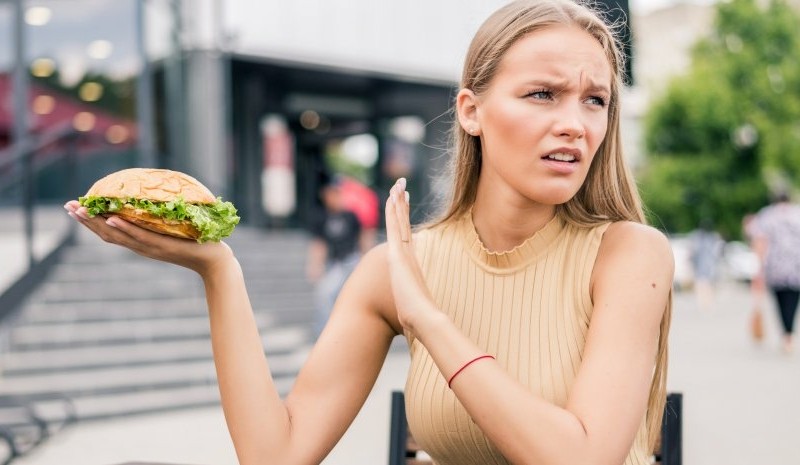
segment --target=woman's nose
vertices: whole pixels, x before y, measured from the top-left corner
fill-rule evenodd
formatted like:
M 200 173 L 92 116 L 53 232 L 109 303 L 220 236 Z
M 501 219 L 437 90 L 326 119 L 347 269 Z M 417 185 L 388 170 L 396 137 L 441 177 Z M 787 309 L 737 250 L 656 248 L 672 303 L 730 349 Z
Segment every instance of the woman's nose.
M 565 102 L 559 112 L 556 124 L 554 128 L 557 136 L 572 139 L 582 138 L 585 134 L 585 129 L 581 115 L 580 103 L 567 103 Z

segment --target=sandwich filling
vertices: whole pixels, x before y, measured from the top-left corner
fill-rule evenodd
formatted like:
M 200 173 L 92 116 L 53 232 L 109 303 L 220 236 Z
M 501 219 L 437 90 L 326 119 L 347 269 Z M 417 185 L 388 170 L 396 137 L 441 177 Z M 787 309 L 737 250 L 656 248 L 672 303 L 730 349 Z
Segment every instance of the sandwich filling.
M 126 198 L 124 199 L 93 196 L 79 197 L 79 203 L 86 208 L 91 216 L 108 213 L 119 213 L 125 208 L 131 208 L 144 211 L 153 216 L 170 221 L 189 221 L 198 231 L 200 235 L 197 242 L 219 241 L 223 238 L 229 236 L 239 222 L 240 218 L 237 214 L 237 210 L 231 202 L 224 202 L 218 197 L 216 202 L 211 204 L 193 204 L 185 202 L 181 197 L 165 202 L 160 202 L 143 199 Z

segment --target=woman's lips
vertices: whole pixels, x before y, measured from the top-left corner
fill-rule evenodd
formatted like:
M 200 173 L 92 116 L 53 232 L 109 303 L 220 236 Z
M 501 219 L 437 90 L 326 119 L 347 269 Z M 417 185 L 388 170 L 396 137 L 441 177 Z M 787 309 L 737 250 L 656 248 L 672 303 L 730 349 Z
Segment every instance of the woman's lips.
M 580 165 L 580 161 L 576 159 L 572 161 L 562 161 L 557 159 L 545 157 L 542 160 L 547 168 L 550 170 L 560 174 L 571 174 L 577 171 Z

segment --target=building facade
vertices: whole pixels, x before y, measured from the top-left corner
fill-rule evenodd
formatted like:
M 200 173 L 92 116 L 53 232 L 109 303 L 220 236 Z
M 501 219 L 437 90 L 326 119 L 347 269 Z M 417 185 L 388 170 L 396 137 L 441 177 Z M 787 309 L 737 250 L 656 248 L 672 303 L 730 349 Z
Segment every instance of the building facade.
M 87 157 L 83 185 L 104 171 L 131 165 L 159 166 L 187 171 L 205 183 L 212 191 L 236 202 L 246 223 L 274 227 L 302 227 L 318 202 L 316 191 L 332 175 L 348 175 L 382 194 L 395 177 L 408 176 L 417 202 L 415 221 L 424 218 L 440 195 L 436 178 L 443 173 L 453 118 L 451 107 L 468 42 L 480 23 L 506 0 L 405 0 L 300 0 L 292 2 L 248 0 L 0 0 L 0 74 L 34 92 L 27 102 L 8 89 L 0 98 L 11 120 L 0 131 L 0 142 L 9 152 L 23 133 L 33 137 L 65 125 L 92 136 L 94 153 Z M 607 0 L 613 18 L 630 18 L 627 0 Z

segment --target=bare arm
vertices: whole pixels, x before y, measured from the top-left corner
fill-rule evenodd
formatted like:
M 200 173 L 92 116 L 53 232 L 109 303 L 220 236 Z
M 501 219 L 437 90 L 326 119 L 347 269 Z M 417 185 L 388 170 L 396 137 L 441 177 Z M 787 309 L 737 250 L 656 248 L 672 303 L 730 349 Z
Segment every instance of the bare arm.
M 564 408 L 554 405 L 533 394 L 506 373 L 499 364 L 487 358 L 471 365 L 453 380 L 452 389 L 471 417 L 492 442 L 511 463 L 566 464 L 584 463 L 617 465 L 624 461 L 645 413 L 654 366 L 660 322 L 670 293 L 673 267 L 671 252 L 666 238 L 651 228 L 630 223 L 621 223 L 610 226 L 603 240 L 593 274 L 594 311 L 581 367 Z M 400 320 L 424 345 L 447 379 L 466 362 L 481 354 L 482 350 L 463 334 L 430 300 L 424 287 L 413 293 L 408 290 L 422 280 L 410 244 L 400 240 L 407 232 L 407 204 L 398 198 L 387 203 L 387 225 L 393 286 L 404 289 L 405 296 L 395 293 Z
M 107 221 L 100 217 L 88 219 L 75 202 L 66 207 L 84 224 L 106 241 L 124 246 L 144 256 L 180 265 L 198 271 L 205 284 L 209 309 L 213 349 L 225 417 L 241 464 L 311 465 L 319 463 L 339 439 L 357 413 L 375 381 L 396 329 L 384 315 L 391 314 L 392 308 L 386 270 L 385 254 L 379 249 L 365 257 L 341 292 L 327 327 L 299 375 L 292 392 L 282 401 L 273 381 L 253 316 L 240 267 L 230 249 L 223 243 L 199 244 L 155 234 L 113 217 Z
M 768 245 L 767 238 L 761 235 L 756 235 L 752 241 L 752 247 L 758 258 L 759 262 L 759 268 L 751 283 L 751 289 L 757 293 L 763 293 L 766 287 L 764 274 Z
M 371 390 L 395 332 L 383 317 L 374 308 L 386 305 L 386 301 L 372 300 L 372 290 L 387 286 L 380 280 L 385 274 L 374 271 L 386 261 L 378 252 L 365 258 L 343 289 L 326 328 L 301 371 L 292 390 L 283 402 L 276 390 L 266 361 L 238 266 L 232 263 L 230 271 L 221 267 L 205 278 L 211 321 L 213 347 L 224 410 L 241 464 L 317 464 L 327 455 L 349 426 Z
M 324 241 L 318 238 L 313 238 L 309 244 L 306 268 L 306 276 L 309 281 L 313 283 L 320 279 L 325 270 L 325 264 L 327 257 L 328 250 Z

